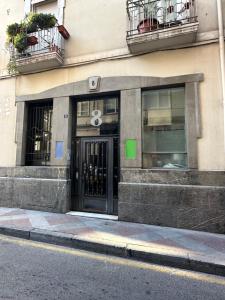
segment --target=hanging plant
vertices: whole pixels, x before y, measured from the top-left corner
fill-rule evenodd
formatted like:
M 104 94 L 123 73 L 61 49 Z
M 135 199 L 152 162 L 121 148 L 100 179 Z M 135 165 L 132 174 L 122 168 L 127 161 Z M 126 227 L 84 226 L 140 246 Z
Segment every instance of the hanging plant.
M 18 72 L 17 67 L 16 60 L 13 56 L 8 63 L 7 66 L 8 73 L 11 75 L 16 75 Z

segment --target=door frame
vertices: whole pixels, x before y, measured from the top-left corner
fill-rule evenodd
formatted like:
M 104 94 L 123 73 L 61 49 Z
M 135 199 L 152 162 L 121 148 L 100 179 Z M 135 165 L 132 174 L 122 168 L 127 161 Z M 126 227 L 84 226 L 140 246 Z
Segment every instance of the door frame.
M 77 168 L 76 163 L 77 157 L 80 151 L 77 146 L 77 142 L 83 139 L 94 139 L 99 140 L 106 139 L 110 138 L 113 145 L 113 139 L 118 138 L 117 154 L 118 158 L 117 167 L 118 167 L 117 174 L 117 191 L 119 186 L 120 174 L 120 110 L 121 112 L 120 93 L 118 92 L 109 92 L 107 93 L 94 93 L 91 95 L 79 95 L 79 97 L 72 97 L 72 132 L 71 137 L 72 141 L 71 146 L 72 146 L 71 151 L 70 178 L 71 176 L 71 210 L 76 211 L 80 211 L 80 203 L 79 190 L 80 183 L 77 184 Z M 95 101 L 98 97 L 102 99 L 107 99 L 113 97 L 117 97 L 118 101 L 118 127 L 119 129 L 118 134 L 105 135 L 99 136 L 76 136 L 77 112 L 77 103 L 84 101 L 82 100 L 89 101 Z M 113 192 L 113 186 L 112 184 L 111 199 L 111 214 L 118 215 L 118 191 L 117 193 L 117 197 L 114 197 Z M 110 161 L 111 166 L 110 169 L 113 170 L 113 160 Z M 113 174 L 111 180 L 113 183 Z M 78 181 L 79 183 L 80 177 Z M 113 146 L 112 151 L 113 153 Z M 114 155 L 114 153 L 111 154 Z

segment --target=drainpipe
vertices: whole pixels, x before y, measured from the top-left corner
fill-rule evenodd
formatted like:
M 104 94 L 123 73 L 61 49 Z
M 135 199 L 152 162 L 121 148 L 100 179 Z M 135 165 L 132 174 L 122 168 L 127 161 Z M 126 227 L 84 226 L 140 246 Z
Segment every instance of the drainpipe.
M 222 91 L 223 103 L 223 107 L 224 117 L 223 115 L 224 121 L 224 151 L 225 149 L 225 55 L 224 50 L 225 52 L 224 37 L 223 16 L 222 11 L 222 0 L 217 0 L 217 4 L 218 20 L 219 36 L 219 40 L 220 58 L 221 78 L 222 84 Z

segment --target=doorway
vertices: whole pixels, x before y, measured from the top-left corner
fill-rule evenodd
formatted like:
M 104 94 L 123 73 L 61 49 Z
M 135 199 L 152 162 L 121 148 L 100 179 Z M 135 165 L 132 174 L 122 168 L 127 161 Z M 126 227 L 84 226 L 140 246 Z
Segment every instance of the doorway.
M 72 177 L 72 209 L 77 211 L 92 212 L 114 215 L 118 213 L 118 193 L 119 171 L 119 101 L 118 97 L 111 96 L 92 99 L 76 101 L 76 134 L 73 141 L 74 147 L 74 156 L 72 168 L 73 172 Z

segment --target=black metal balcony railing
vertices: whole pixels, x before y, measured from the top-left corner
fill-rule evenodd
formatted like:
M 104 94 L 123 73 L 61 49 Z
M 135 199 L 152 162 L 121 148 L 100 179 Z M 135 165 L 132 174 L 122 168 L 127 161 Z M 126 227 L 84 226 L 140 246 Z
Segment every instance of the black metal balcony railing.
M 128 37 L 134 35 L 146 33 L 181 25 L 184 24 L 192 23 L 197 21 L 196 8 L 194 0 L 127 0 L 127 9 L 129 20 L 129 26 L 127 34 Z
M 57 53 L 61 56 L 63 56 L 64 50 L 64 39 L 60 33 L 59 32 L 57 27 L 47 29 L 43 30 L 39 30 L 36 32 L 28 34 L 28 37 L 36 37 L 36 39 L 37 43 L 34 45 L 30 44 L 26 50 L 21 53 L 20 53 L 13 47 L 12 46 L 10 50 L 11 58 L 18 59 L 35 56 L 52 52 Z M 28 43 L 29 45 L 29 40 L 28 39 Z

